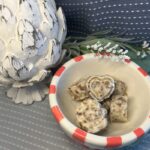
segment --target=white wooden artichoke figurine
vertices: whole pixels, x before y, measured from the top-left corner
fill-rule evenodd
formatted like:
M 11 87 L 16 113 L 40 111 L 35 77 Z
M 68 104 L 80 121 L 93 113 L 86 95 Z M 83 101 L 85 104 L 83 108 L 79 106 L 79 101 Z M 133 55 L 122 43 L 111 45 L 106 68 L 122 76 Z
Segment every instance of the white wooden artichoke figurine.
M 65 19 L 61 7 L 56 11 L 56 6 L 54 0 L 0 0 L 0 86 L 6 86 L 10 88 L 7 92 L 7 96 L 12 98 L 12 100 L 16 103 L 30 104 L 35 101 L 41 101 L 47 93 L 47 87 L 40 83 L 48 76 L 51 67 L 57 63 L 61 56 L 62 50 L 62 44 L 64 41 L 66 34 L 66 28 Z

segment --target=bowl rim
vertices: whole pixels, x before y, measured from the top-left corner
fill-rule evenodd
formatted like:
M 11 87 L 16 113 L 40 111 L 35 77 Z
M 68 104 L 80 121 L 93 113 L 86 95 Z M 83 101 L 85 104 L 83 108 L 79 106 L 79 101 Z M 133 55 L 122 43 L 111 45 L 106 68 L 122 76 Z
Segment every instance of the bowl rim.
M 86 54 L 84 55 L 78 56 L 70 60 L 63 65 L 56 71 L 55 75 L 54 75 L 49 88 L 49 98 L 50 108 L 53 115 L 56 120 L 59 124 L 66 132 L 70 137 L 77 140 L 85 145 L 89 147 L 92 147 L 92 145 L 95 149 L 95 146 L 101 148 L 105 147 L 109 148 L 114 147 L 119 147 L 130 144 L 131 143 L 135 141 L 142 136 L 147 132 L 150 130 L 150 113 L 149 111 L 148 115 L 141 125 L 137 128 L 130 132 L 123 135 L 115 136 L 101 136 L 89 133 L 79 128 L 69 121 L 62 112 L 57 99 L 56 96 L 56 92 L 58 83 L 61 76 L 64 72 L 66 70 L 70 67 L 76 63 L 77 63 L 86 59 L 90 59 L 95 57 L 97 54 L 91 53 L 90 54 Z M 130 65 L 136 69 L 144 78 L 144 80 L 150 81 L 150 78 L 147 72 L 135 63 L 128 58 L 127 58 L 123 60 L 126 64 Z M 105 55 L 108 57 L 108 54 L 102 54 L 98 54 L 99 56 L 101 55 L 101 57 L 105 57 Z

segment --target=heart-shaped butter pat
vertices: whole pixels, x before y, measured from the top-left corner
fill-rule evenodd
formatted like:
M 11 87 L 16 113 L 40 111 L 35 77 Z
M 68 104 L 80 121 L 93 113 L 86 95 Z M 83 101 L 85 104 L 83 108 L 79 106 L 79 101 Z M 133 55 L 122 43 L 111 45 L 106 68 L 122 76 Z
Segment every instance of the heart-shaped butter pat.
M 115 87 L 115 83 L 114 79 L 110 76 L 107 75 L 101 76 L 96 75 L 98 76 L 93 76 L 89 77 L 86 83 L 86 87 L 88 92 L 90 93 L 88 94 L 92 97 L 91 98 L 98 100 L 100 102 L 101 102 L 105 99 L 109 98 L 114 91 Z

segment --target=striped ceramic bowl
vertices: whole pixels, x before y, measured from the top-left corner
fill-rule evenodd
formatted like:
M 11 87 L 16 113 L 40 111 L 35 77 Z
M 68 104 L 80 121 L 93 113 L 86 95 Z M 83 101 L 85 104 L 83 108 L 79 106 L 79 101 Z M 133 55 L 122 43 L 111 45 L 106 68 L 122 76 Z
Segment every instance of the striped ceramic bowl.
M 145 134 L 150 128 L 150 83 L 150 78 L 146 72 L 140 67 L 129 59 L 126 59 L 124 63 L 122 62 L 114 62 L 109 59 L 111 58 L 100 58 L 92 54 L 82 55 L 71 60 L 65 64 L 57 71 L 52 80 L 49 91 L 49 97 L 50 107 L 53 114 L 56 120 L 60 125 L 61 127 L 70 137 L 91 148 L 97 149 L 117 147 L 128 145 L 132 143 Z M 81 78 L 91 75 L 97 75 L 97 74 L 101 75 L 108 74 L 121 80 L 125 82 L 128 88 L 127 92 L 129 96 L 128 121 L 129 122 L 123 123 L 113 123 L 109 124 L 107 130 L 99 134 L 91 134 L 86 132 L 79 128 L 76 122 L 75 113 L 75 108 L 77 104 L 75 101 L 73 101 L 68 93 L 68 87 L 73 83 Z

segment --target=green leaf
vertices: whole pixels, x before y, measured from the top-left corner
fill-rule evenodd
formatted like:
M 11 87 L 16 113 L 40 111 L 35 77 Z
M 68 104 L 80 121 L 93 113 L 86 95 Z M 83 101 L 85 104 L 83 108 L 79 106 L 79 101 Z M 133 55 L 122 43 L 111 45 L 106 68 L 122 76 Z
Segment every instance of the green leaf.
M 134 38 L 123 38 L 115 37 L 111 38 L 112 37 L 108 38 L 108 39 L 119 42 L 128 42 L 132 40 L 134 40 Z
M 114 30 L 112 29 L 108 29 L 108 30 L 97 32 L 90 35 L 95 36 L 106 35 L 112 32 Z

